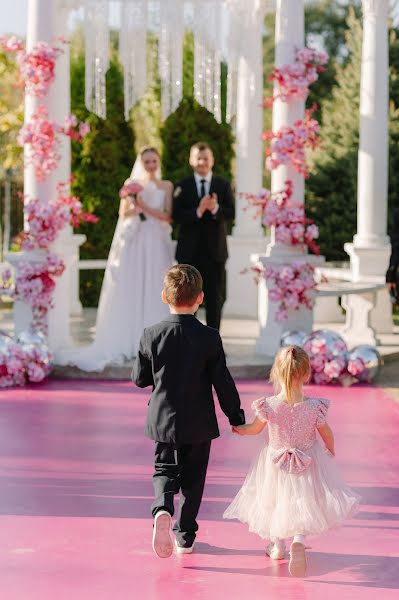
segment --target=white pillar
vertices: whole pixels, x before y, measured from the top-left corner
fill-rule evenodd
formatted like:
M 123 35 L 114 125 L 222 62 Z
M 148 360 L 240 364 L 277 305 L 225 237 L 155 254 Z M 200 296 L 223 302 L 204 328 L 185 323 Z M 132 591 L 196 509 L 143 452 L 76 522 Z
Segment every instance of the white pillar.
M 275 38 L 275 67 L 280 68 L 288 64 L 294 64 L 296 51 L 304 46 L 305 33 L 304 28 L 304 0 L 297 0 L 291 3 L 284 0 L 277 0 L 276 7 Z M 295 171 L 292 165 L 281 165 L 271 173 L 271 191 L 275 193 L 281 191 L 285 186 L 285 182 L 290 179 L 293 183 L 293 195 L 291 200 L 293 204 L 304 205 L 304 177 Z M 305 104 L 304 100 L 291 100 L 285 103 L 278 97 L 273 104 L 272 131 L 276 132 L 283 127 L 293 125 L 296 121 L 304 118 Z M 274 228 L 272 228 L 271 242 L 266 253 L 270 256 L 285 254 L 303 254 L 304 250 L 301 246 L 289 246 L 276 242 L 274 236 Z M 274 87 L 278 89 L 277 82 Z
M 262 186 L 263 164 L 263 145 L 262 141 L 263 123 L 263 46 L 262 42 L 263 24 L 263 18 L 254 18 L 251 27 L 242 31 L 245 38 L 243 42 L 244 53 L 240 56 L 238 75 L 236 140 L 236 189 L 237 193 L 258 193 Z M 253 219 L 250 212 L 241 210 L 245 205 L 245 200 L 238 198 L 236 204 L 236 213 L 235 226 L 233 234 L 234 238 L 257 237 L 263 237 L 259 219 Z
M 54 308 L 48 312 L 48 342 L 56 357 L 58 348 L 71 344 L 69 333 L 70 291 L 71 266 L 77 258 L 76 245 L 70 244 L 73 239 L 71 227 L 66 227 L 59 235 L 52 248 L 65 262 L 66 269 L 63 275 L 57 279 L 54 297 Z M 29 0 L 28 8 L 27 45 L 28 52 L 39 40 L 50 44 L 61 43 L 56 40 L 65 34 L 68 9 L 63 3 L 52 0 Z M 70 112 L 69 46 L 64 45 L 64 54 L 59 57 L 56 63 L 55 78 L 46 97 L 39 98 L 27 93 L 25 99 L 25 121 L 28 121 L 41 104 L 47 109 L 49 119 L 62 124 L 65 118 Z M 61 158 L 56 169 L 47 176 L 43 182 L 38 182 L 35 176 L 33 167 L 29 162 L 29 148 L 25 148 L 24 193 L 29 198 L 38 198 L 43 204 L 57 198 L 56 183 L 69 181 L 70 175 L 70 140 L 64 136 L 60 136 L 59 154 Z M 20 330 L 19 317 L 24 314 L 26 319 L 26 312 L 19 307 L 15 312 L 16 330 Z M 12 260 L 17 269 L 18 263 L 33 258 L 31 254 L 22 253 L 20 260 Z
M 260 328 L 260 334 L 257 341 L 257 353 L 273 356 L 279 347 L 281 336 L 284 331 L 293 329 L 310 332 L 313 324 L 313 311 L 302 306 L 298 311 L 290 310 L 287 322 L 281 323 L 276 320 L 278 304 L 269 300 L 269 288 L 273 285 L 270 281 L 262 280 L 259 285 L 258 316 Z M 284 0 L 276 0 L 275 48 L 275 65 L 280 69 L 283 65 L 295 63 L 295 51 L 304 47 L 304 0 L 296 0 L 292 2 Z M 265 255 L 254 255 L 252 259 L 254 264 L 276 268 L 294 261 L 311 262 L 317 264 L 322 260 L 318 257 L 307 256 L 306 247 L 302 245 L 293 246 L 275 242 L 273 230 L 270 242 Z M 273 104 L 273 117 L 272 128 L 274 133 L 284 126 L 292 126 L 294 122 L 304 117 L 305 105 L 304 101 L 296 100 L 282 101 L 278 97 Z M 293 181 L 293 191 L 292 204 L 304 204 L 304 177 L 296 172 L 291 165 L 282 165 L 272 171 L 272 192 L 282 191 L 286 180 Z
M 245 17 L 250 23 L 242 29 L 242 52 L 239 63 L 237 99 L 236 148 L 236 210 L 235 225 L 232 236 L 228 239 L 229 257 L 227 265 L 227 299 L 224 309 L 224 314 L 257 318 L 257 290 L 250 277 L 241 274 L 242 270 L 250 265 L 250 257 L 252 253 L 265 251 L 266 241 L 259 217 L 254 219 L 254 213 L 252 209 L 244 210 L 247 202 L 238 194 L 243 193 L 258 193 L 262 187 L 263 175 L 263 146 L 262 142 L 263 122 L 263 37 L 264 11 L 259 2 L 255 0 L 255 8 L 252 12 L 248 6 Z
M 357 231 L 352 244 L 346 244 L 345 249 L 351 257 L 352 276 L 355 281 L 371 276 L 384 276 L 388 264 L 390 245 L 387 233 L 388 148 L 388 22 L 389 0 L 363 0 L 363 37 L 360 100 L 360 125 L 358 165 Z

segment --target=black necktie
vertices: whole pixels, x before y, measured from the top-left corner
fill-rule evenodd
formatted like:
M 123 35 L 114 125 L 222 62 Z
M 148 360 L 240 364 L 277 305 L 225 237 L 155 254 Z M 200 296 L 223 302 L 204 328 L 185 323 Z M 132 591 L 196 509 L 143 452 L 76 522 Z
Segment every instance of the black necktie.
M 201 179 L 200 182 L 201 183 L 200 196 L 201 199 L 205 197 L 206 195 L 206 191 L 205 187 L 206 179 Z

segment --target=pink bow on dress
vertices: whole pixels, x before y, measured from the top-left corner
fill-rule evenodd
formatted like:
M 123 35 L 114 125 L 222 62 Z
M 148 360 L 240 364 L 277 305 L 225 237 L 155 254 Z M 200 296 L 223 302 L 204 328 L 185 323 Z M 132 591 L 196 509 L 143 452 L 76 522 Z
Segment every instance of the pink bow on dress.
M 312 461 L 312 458 L 301 450 L 297 448 L 287 448 L 285 449 L 273 449 L 272 458 L 273 462 L 281 469 L 290 473 L 296 474 L 305 471 L 309 466 Z

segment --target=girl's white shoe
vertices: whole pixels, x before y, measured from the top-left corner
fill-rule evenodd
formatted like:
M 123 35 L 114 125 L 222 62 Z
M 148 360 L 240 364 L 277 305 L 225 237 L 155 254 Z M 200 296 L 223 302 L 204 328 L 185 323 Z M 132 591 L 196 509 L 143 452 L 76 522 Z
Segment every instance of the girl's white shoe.
M 156 513 L 154 522 L 152 543 L 154 552 L 161 558 L 169 558 L 173 553 L 173 544 L 171 530 L 171 515 L 166 511 L 161 510 Z
M 272 542 L 266 547 L 266 555 L 267 555 L 274 560 L 283 560 L 285 557 L 285 547 L 282 547 L 278 546 Z

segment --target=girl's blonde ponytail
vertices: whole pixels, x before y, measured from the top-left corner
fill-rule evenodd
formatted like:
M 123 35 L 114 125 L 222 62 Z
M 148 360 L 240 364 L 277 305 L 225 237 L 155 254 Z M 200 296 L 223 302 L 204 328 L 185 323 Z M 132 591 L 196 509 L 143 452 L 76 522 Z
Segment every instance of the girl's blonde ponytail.
M 292 394 L 295 380 L 300 380 L 301 384 L 310 374 L 310 362 L 307 354 L 303 349 L 298 346 L 287 346 L 280 349 L 277 354 L 270 374 L 270 381 L 274 384 L 275 388 L 283 388 L 286 393 L 288 403 L 292 403 Z

